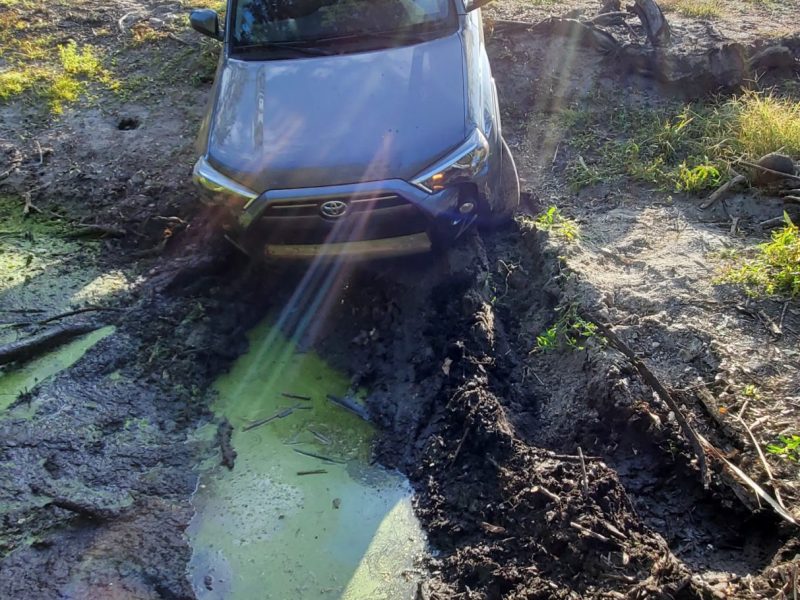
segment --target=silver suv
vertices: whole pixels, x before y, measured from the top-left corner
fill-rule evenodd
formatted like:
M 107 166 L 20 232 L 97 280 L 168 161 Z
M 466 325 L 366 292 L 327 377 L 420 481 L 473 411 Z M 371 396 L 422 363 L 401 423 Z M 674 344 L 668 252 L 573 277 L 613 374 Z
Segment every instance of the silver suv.
M 229 237 L 252 256 L 307 258 L 323 255 L 395 256 L 446 246 L 475 224 L 493 225 L 508 219 L 519 202 L 519 185 L 513 158 L 501 134 L 497 94 L 484 44 L 480 7 L 489 0 L 228 0 L 224 29 L 216 12 L 206 9 L 191 12 L 192 28 L 224 43 L 209 104 L 201 126 L 194 179 L 206 202 L 227 206 L 233 218 Z

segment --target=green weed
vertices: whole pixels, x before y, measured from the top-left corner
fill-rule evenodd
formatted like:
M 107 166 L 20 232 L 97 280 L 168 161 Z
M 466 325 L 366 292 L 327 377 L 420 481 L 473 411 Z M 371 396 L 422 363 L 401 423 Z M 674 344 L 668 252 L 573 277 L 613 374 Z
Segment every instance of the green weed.
M 679 171 L 676 177 L 676 191 L 691 192 L 696 192 L 718 186 L 721 178 L 720 172 L 718 168 L 712 165 L 705 163 L 689 168 L 685 161 L 679 166 Z
M 655 186 L 663 191 L 700 192 L 727 181 L 739 160 L 755 161 L 765 154 L 778 151 L 794 156 L 800 156 L 800 103 L 773 93 L 748 91 L 739 96 L 708 105 L 695 104 L 669 108 L 646 109 L 623 108 L 610 117 L 600 111 L 590 112 L 567 109 L 560 120 L 569 131 L 570 146 L 580 154 L 568 166 L 567 178 L 574 189 L 617 180 L 625 175 L 637 181 Z
M 580 230 L 578 224 L 572 219 L 565 217 L 556 206 L 550 206 L 549 208 L 534 219 L 527 217 L 522 217 L 522 225 L 531 228 L 535 228 L 549 233 L 568 242 L 573 242 L 580 238 Z
M 780 436 L 777 443 L 767 445 L 766 448 L 767 452 L 774 455 L 783 457 L 794 462 L 800 462 L 800 436 L 796 435 L 789 436 Z
M 770 295 L 775 295 L 793 298 L 800 294 L 800 233 L 797 226 L 791 220 L 788 214 L 784 213 L 786 226 L 772 233 L 771 240 L 758 246 L 755 257 L 739 265 L 728 267 L 716 283 L 732 283 L 742 285 L 750 296 Z
M 545 352 L 559 350 L 566 348 L 574 350 L 584 350 L 586 341 L 597 335 L 597 326 L 593 323 L 582 318 L 574 306 L 569 306 L 553 325 L 536 337 L 536 349 Z

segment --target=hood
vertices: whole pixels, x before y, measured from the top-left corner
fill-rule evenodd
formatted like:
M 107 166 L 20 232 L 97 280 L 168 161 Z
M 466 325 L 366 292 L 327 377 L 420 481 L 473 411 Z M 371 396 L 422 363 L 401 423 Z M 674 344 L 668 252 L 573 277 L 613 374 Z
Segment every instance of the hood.
M 259 193 L 271 189 L 306 188 L 396 178 L 409 180 L 466 137 L 465 92 L 461 38 L 457 33 L 446 37 L 415 45 L 351 54 L 268 61 L 227 60 L 219 76 L 215 106 L 210 117 L 207 155 L 215 168 Z

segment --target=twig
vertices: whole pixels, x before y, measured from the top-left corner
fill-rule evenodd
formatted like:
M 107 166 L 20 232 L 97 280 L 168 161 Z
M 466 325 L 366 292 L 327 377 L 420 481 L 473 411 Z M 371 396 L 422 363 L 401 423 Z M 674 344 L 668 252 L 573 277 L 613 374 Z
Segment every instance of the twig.
M 292 449 L 296 452 L 303 455 L 311 457 L 316 458 L 323 461 L 336 464 L 345 464 L 345 461 L 331 458 L 326 456 L 303 450 L 295 448 Z
M 458 444 L 455 452 L 450 462 L 450 467 L 454 464 L 458 457 L 462 449 L 464 443 L 472 426 L 471 422 L 465 429 L 463 434 Z
M 577 455 L 559 454 L 552 451 L 545 451 L 545 453 L 549 458 L 553 458 L 561 460 L 573 461 L 577 461 L 581 460 L 581 457 Z M 604 459 L 598 456 L 583 455 L 583 460 L 588 461 L 600 461 Z
M 322 434 L 308 427 L 308 431 L 319 441 L 325 445 L 330 445 L 332 441 Z
M 783 216 L 777 217 L 765 220 L 759 223 L 758 225 L 763 228 L 776 226 L 780 226 L 785 224 L 785 220 Z
M 76 231 L 67 234 L 67 237 L 74 238 L 91 236 L 95 235 L 111 237 L 124 237 L 127 235 L 127 231 L 123 229 L 111 226 L 95 224 L 75 224 Z
M 707 446 L 712 454 L 724 464 L 738 477 L 751 488 L 754 493 L 769 504 L 777 514 L 793 525 L 797 525 L 797 522 L 791 514 L 787 511 L 758 484 L 741 469 L 732 463 L 700 434 L 697 434 L 703 444 Z
M 766 325 L 772 335 L 776 337 L 780 337 L 782 335 L 782 331 L 780 329 L 769 316 L 764 310 L 760 310 L 756 313 L 760 318 Z
M 34 140 L 34 142 L 37 148 L 39 157 L 39 161 L 38 164 L 42 166 L 44 159 L 43 151 L 41 146 L 38 140 Z
M 738 174 L 727 182 L 722 185 L 710 195 L 706 201 L 700 205 L 700 209 L 707 209 L 723 197 L 734 187 L 746 182 L 748 180 L 742 175 Z
M 98 329 L 101 325 L 95 324 L 81 323 L 83 324 L 60 325 L 24 339 L 0 346 L 0 365 L 26 360 L 69 341 L 77 337 Z
M 286 392 L 281 392 L 281 396 L 291 399 L 307 401 L 311 401 L 312 399 L 310 396 L 300 395 L 292 393 Z
M 188 41 L 181 38 L 175 34 L 171 32 L 170 31 L 167 35 L 169 38 L 191 47 L 193 47 L 196 45 L 193 43 Z
M 581 469 L 582 473 L 582 483 L 583 493 L 585 497 L 588 497 L 589 492 L 588 479 L 585 461 L 582 450 L 580 446 L 578 446 L 577 451 L 580 458 Z
M 324 474 L 328 473 L 328 471 L 324 469 L 317 469 L 315 470 L 301 471 L 297 471 L 296 475 L 300 476 L 313 475 L 320 474 Z
M 327 399 L 354 414 L 365 421 L 370 422 L 369 414 L 365 408 L 348 397 L 341 398 L 331 394 L 327 394 Z
M 669 407 L 684 434 L 688 439 L 697 458 L 702 482 L 706 489 L 710 484 L 711 478 L 708 469 L 705 451 L 699 435 L 688 422 L 677 404 L 668 391 L 654 374 L 632 350 L 607 326 L 595 318 L 590 317 L 602 335 L 608 339 L 609 343 L 627 357 L 643 379 Z
M 750 439 L 754 446 L 767 475 L 768 480 L 775 494 L 776 499 L 782 508 L 786 508 L 780 496 L 779 490 L 774 479 L 773 474 L 764 454 L 751 429 L 742 418 L 741 416 L 737 416 L 736 418 L 746 431 Z
M 36 322 L 37 325 L 43 325 L 68 317 L 89 312 L 103 311 L 114 312 L 124 312 L 125 309 L 109 307 L 90 306 L 58 314 Z
M 617 541 L 595 532 L 575 522 L 570 522 L 570 526 L 575 529 L 584 536 L 592 538 L 602 542 L 611 544 L 618 545 Z
M 242 432 L 248 431 L 276 420 L 285 418 L 291 415 L 298 409 L 300 405 L 297 405 L 281 410 L 269 417 L 252 422 L 242 428 Z
M 779 321 L 778 328 L 782 330 L 785 316 L 789 303 L 787 300 L 784 304 Z
M 541 493 L 557 503 L 561 503 L 561 499 L 559 496 L 543 486 L 539 485 L 531 487 L 531 492 L 536 493 Z
M 800 176 L 795 175 L 778 171 L 753 163 L 739 159 L 739 163 L 752 168 L 755 168 L 774 175 L 793 180 L 800 181 Z

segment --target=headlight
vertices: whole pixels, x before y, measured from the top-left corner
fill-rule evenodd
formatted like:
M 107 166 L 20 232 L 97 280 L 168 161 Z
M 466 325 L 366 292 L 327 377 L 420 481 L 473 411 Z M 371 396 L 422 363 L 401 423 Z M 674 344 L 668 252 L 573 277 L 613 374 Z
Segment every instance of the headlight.
M 214 169 L 209 163 L 205 157 L 201 157 L 195 164 L 193 172 L 193 181 L 204 190 L 214 203 L 227 204 L 232 200 L 236 202 L 247 202 L 259 196 L 256 192 L 238 183 Z
M 471 180 L 482 170 L 488 160 L 489 152 L 489 145 L 485 137 L 479 130 L 475 129 L 465 142 L 443 159 L 436 163 L 414 179 L 412 183 L 430 193 L 439 191 L 448 185 Z

